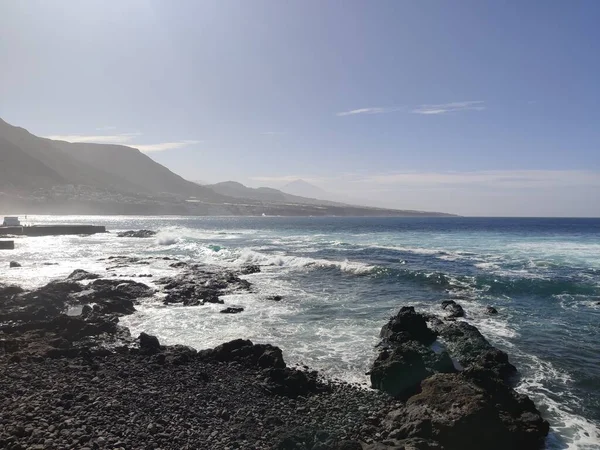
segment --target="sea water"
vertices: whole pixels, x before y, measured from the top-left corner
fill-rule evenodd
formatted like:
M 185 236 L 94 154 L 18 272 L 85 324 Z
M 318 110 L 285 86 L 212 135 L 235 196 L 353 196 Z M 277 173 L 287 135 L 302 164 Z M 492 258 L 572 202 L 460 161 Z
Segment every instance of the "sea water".
M 150 284 L 159 276 L 177 274 L 167 261 L 153 259 L 150 265 L 133 265 L 106 272 L 108 256 L 171 256 L 193 263 L 205 263 L 233 269 L 249 264 L 260 264 L 262 272 L 246 276 L 254 287 L 252 292 L 223 297 L 227 305 L 245 307 L 244 313 L 233 315 L 219 314 L 220 304 L 195 307 L 164 306 L 159 297 L 143 301 L 136 313 L 121 320 L 135 334 L 144 331 L 158 336 L 162 343 L 190 345 L 200 350 L 239 337 L 281 346 L 288 364 L 305 364 L 330 377 L 363 384 L 369 383 L 365 373 L 375 356 L 380 327 L 403 305 L 439 314 L 441 300 L 454 298 L 466 309 L 466 320 L 474 324 L 493 344 L 506 351 L 522 375 L 516 389 L 530 396 L 552 425 L 547 449 L 600 449 L 600 219 L 405 218 L 307 218 L 258 217 L 250 218 L 40 216 L 27 218 L 36 224 L 77 223 L 105 225 L 112 233 L 89 236 L 40 237 L 16 239 L 16 250 L 0 252 L 0 280 L 34 288 L 79 268 L 111 276 L 126 276 Z M 160 231 L 155 239 L 118 238 L 114 232 L 141 228 Z M 497 307 L 499 314 L 491 317 L 484 312 L 487 305 Z M 21 268 L 7 269 L 10 259 L 23 264 Z M 275 294 L 284 297 L 279 303 L 268 298 Z M 141 274 L 152 274 L 152 278 L 135 278 Z

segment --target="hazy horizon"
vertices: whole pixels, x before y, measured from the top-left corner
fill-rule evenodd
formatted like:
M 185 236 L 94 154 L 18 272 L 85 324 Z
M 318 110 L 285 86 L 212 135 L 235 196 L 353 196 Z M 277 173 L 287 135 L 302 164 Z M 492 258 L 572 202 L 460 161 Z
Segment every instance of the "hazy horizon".
M 281 187 L 300 178 L 330 193 L 336 200 L 400 209 L 444 212 L 470 216 L 519 216 L 600 217 L 600 141 L 597 76 L 600 67 L 599 4 L 588 0 L 573 3 L 464 1 L 459 3 L 389 2 L 278 2 L 184 1 L 73 2 L 57 1 L 3 2 L 0 6 L 0 24 L 5 38 L 0 42 L 0 56 L 5 63 L 0 80 L 0 117 L 39 136 L 75 142 L 115 143 L 137 148 L 186 179 L 212 183 L 231 180 L 253 187 Z

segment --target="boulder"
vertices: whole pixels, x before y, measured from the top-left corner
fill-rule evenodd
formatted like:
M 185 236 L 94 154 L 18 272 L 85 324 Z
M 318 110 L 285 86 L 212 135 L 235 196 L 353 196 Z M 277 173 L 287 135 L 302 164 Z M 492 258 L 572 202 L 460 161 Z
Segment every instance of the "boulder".
M 140 298 L 149 297 L 154 294 L 154 290 L 145 284 L 130 280 L 96 279 L 87 287 L 93 290 L 92 299 L 111 298 L 124 298 L 132 300 L 136 300 Z
M 254 264 L 250 264 L 245 266 L 241 269 L 240 273 L 244 275 L 257 273 L 261 272 L 261 269 L 259 265 Z
M 436 340 L 436 333 L 428 328 L 425 316 L 415 312 L 414 307 L 402 307 L 396 316 L 393 316 L 386 325 L 382 328 L 380 335 L 385 340 L 396 343 L 412 341 L 416 341 L 424 345 L 430 345 Z
M 242 307 L 228 307 L 220 311 L 220 313 L 225 314 L 236 314 L 244 311 L 244 308 Z
M 100 278 L 100 275 L 91 273 L 81 269 L 75 269 L 67 278 L 67 279 L 73 281 L 92 280 Z
M 268 392 L 279 395 L 295 398 L 299 396 L 306 396 L 312 393 L 322 392 L 326 390 L 326 387 L 318 383 L 317 374 L 316 372 L 307 373 L 299 370 L 287 368 L 271 368 L 266 370 L 266 376 L 263 386 Z
M 157 234 L 155 231 L 149 230 L 131 230 L 129 231 L 121 232 L 117 233 L 118 238 L 119 237 L 123 237 L 142 238 L 147 238 L 155 236 Z
M 487 306 L 486 309 L 486 314 L 490 315 L 494 315 L 498 314 L 498 313 L 497 309 L 491 306 Z
M 203 350 L 198 353 L 201 359 L 205 359 L 221 361 L 236 361 L 252 365 L 257 365 L 263 368 L 282 368 L 286 367 L 281 350 L 277 347 L 267 344 L 254 344 L 249 340 L 238 339 L 220 345 L 212 349 Z
M 450 357 L 447 352 L 443 351 L 439 354 L 415 341 L 410 341 L 396 346 L 391 349 L 383 349 L 375 361 L 370 372 L 371 386 L 392 396 L 400 398 L 407 398 L 418 391 L 421 381 L 433 374 L 438 372 L 451 373 L 456 371 Z
M 442 325 L 439 329 L 440 334 L 443 338 L 447 348 L 451 354 L 455 357 L 464 368 L 473 368 L 478 370 L 482 373 L 486 373 L 500 378 L 506 382 L 510 382 L 517 372 L 516 368 L 508 360 L 508 355 L 504 352 L 492 346 L 479 331 L 476 327 L 465 322 L 457 322 Z
M 447 316 L 449 318 L 454 318 L 465 317 L 465 312 L 461 305 L 457 303 L 453 300 L 446 300 L 442 302 L 442 308 L 448 313 Z
M 548 423 L 542 419 L 538 411 L 530 404 L 524 403 L 518 394 L 507 386 L 502 395 L 488 392 L 460 374 L 437 374 L 421 382 L 421 392 L 409 399 L 403 407 L 389 413 L 385 421 L 386 428 L 398 438 L 419 438 L 432 440 L 437 442 L 447 449 L 479 450 L 483 448 L 491 450 L 503 450 L 507 449 L 526 450 L 540 448 L 549 429 Z
M 273 296 L 268 296 L 267 299 L 273 301 L 278 302 L 284 299 L 283 298 L 281 295 L 271 295 Z
M 21 264 L 15 261 L 10 261 L 9 266 L 11 268 L 17 268 L 22 267 Z
M 158 338 L 154 336 L 148 334 L 143 331 L 138 337 L 140 348 L 144 353 L 148 354 L 152 354 L 156 353 L 160 351 L 160 344 Z

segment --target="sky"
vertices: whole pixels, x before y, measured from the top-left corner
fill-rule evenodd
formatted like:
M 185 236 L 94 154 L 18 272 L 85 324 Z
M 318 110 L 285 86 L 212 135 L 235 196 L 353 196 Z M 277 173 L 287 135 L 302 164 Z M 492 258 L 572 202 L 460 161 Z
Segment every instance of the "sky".
M 235 180 L 250 186 L 280 187 L 299 177 L 337 195 L 378 206 L 491 216 L 600 216 L 600 1 L 376 1 L 250 1 L 56 0 L 0 1 L 0 117 L 37 135 L 79 142 L 119 143 L 135 147 L 187 179 L 208 182 Z

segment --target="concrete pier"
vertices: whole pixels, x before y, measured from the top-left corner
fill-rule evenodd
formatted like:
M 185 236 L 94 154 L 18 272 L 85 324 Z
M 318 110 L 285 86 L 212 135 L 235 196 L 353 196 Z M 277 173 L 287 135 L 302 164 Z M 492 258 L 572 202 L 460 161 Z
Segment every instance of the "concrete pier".
M 81 225 L 42 225 L 40 226 L 16 226 L 0 227 L 0 235 L 13 235 L 36 236 L 78 235 L 88 235 L 107 232 L 105 226 Z

